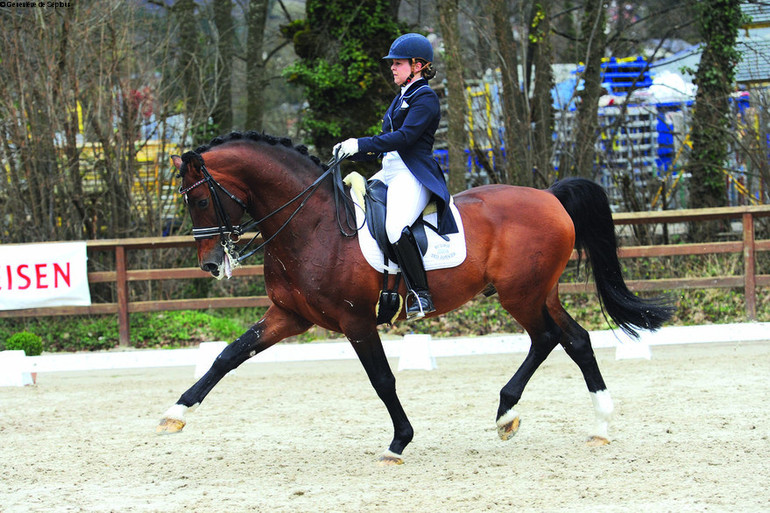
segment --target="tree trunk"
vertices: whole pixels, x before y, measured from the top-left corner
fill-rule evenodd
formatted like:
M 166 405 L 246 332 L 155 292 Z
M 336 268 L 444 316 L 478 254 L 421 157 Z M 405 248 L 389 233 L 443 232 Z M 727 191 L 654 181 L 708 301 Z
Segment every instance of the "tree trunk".
M 235 42 L 231 0 L 219 0 L 213 3 L 214 13 L 214 20 L 218 35 L 217 40 L 217 53 L 219 68 L 216 79 L 216 102 L 212 114 L 213 123 L 217 125 L 220 132 L 224 133 L 233 129 L 232 91 L 232 82 L 234 47 Z
M 596 159 L 595 147 L 598 131 L 598 102 L 602 93 L 601 82 L 601 60 L 604 54 L 606 42 L 605 29 L 605 9 L 601 0 L 587 0 L 584 5 L 583 20 L 581 30 L 581 37 L 584 60 L 584 70 L 580 77 L 583 81 L 584 87 L 579 93 L 579 103 L 573 133 L 575 144 L 571 174 L 588 178 L 594 178 L 594 167 Z
M 699 3 L 701 31 L 705 45 L 696 76 L 697 90 L 691 133 L 692 151 L 688 168 L 692 176 L 690 188 L 691 207 L 702 208 L 722 206 L 726 203 L 726 186 L 723 172 L 730 136 L 728 132 L 729 98 L 732 91 L 735 72 L 734 68 L 739 58 L 735 49 L 735 42 L 741 19 L 740 0 L 710 0 Z
M 554 83 L 552 67 L 553 61 L 553 53 L 551 43 L 551 32 L 549 2 L 537 2 L 535 6 L 535 11 L 533 25 L 530 32 L 530 43 L 533 48 L 533 60 L 535 69 L 534 90 L 531 102 L 531 108 L 533 124 L 533 185 L 542 188 L 548 187 L 553 179 L 553 168 L 552 164 L 553 148 L 553 135 L 555 122 L 553 104 L 551 93 Z
M 503 137 L 506 155 L 504 162 L 496 163 L 501 172 L 501 179 L 502 183 L 527 185 L 530 183 L 529 174 L 530 165 L 527 158 L 529 128 L 526 97 L 521 88 L 518 67 L 517 45 L 513 37 L 509 7 L 507 0 L 490 0 L 490 12 L 493 17 L 494 29 L 494 35 L 497 45 L 502 75 L 502 84 L 503 88 L 502 101 L 504 132 Z
M 197 39 L 197 33 L 195 20 L 197 19 L 195 12 L 196 6 L 194 0 L 176 0 L 171 10 L 172 16 L 179 22 L 178 37 L 178 44 L 179 58 L 177 62 L 177 76 L 184 77 L 179 83 L 181 87 L 181 94 L 188 116 L 194 120 L 192 124 L 197 124 L 201 117 L 195 111 L 200 102 L 200 78 L 198 74 L 198 65 L 196 55 L 196 50 L 199 46 Z
M 449 191 L 453 194 L 466 189 L 465 175 L 466 171 L 465 147 L 467 141 L 465 131 L 465 102 L 462 58 L 460 53 L 458 20 L 459 0 L 437 0 L 440 30 L 443 35 L 445 52 L 444 57 L 446 69 L 448 102 L 448 119 Z
M 330 155 L 334 144 L 348 138 L 377 134 L 380 129 L 382 117 L 398 89 L 394 84 L 388 63 L 383 58 L 394 39 L 409 30 L 393 16 L 399 4 L 393 0 L 308 0 L 305 4 L 306 20 L 285 27 L 284 36 L 291 40 L 300 59 L 283 72 L 290 82 L 304 86 L 308 107 L 303 114 L 302 124 L 314 144 L 317 155 Z M 366 173 L 375 170 L 375 162 L 358 162 L 357 169 Z
M 247 130 L 262 130 L 264 111 L 263 90 L 266 84 L 265 69 L 265 62 L 263 58 L 263 41 L 269 5 L 269 0 L 250 0 L 249 5 L 247 19 L 248 32 L 247 41 L 246 84 L 247 95 L 246 126 Z

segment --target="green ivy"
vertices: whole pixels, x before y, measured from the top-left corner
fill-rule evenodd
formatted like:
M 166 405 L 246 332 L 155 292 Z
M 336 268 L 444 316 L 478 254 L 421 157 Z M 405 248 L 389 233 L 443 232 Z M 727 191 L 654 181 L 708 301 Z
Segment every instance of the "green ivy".
M 692 137 L 693 144 L 689 167 L 694 177 L 691 193 L 694 207 L 706 207 L 721 206 L 725 201 L 725 185 L 722 171 L 728 152 L 729 129 L 728 120 L 729 105 L 728 100 L 733 88 L 736 68 L 741 56 L 735 44 L 739 29 L 747 20 L 742 13 L 739 0 L 706 0 L 697 3 L 700 31 L 704 39 L 703 51 L 695 79 L 698 89 L 693 120 Z
M 330 151 L 332 144 L 340 139 L 378 133 L 382 116 L 387 108 L 395 90 L 387 73 L 387 65 L 381 59 L 387 52 L 392 41 L 406 30 L 391 13 L 391 2 L 382 0 L 309 0 L 306 4 L 306 19 L 282 26 L 282 35 L 292 41 L 299 60 L 284 70 L 284 77 L 290 82 L 304 86 L 309 108 L 303 119 L 303 128 L 309 132 L 318 152 Z

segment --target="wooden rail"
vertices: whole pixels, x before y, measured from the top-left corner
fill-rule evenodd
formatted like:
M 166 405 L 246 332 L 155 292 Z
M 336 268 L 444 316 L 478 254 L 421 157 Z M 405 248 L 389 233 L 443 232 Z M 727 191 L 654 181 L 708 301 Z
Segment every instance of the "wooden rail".
M 619 258 L 643 258 L 688 255 L 723 254 L 741 254 L 744 265 L 744 275 L 692 278 L 678 278 L 647 280 L 628 280 L 630 290 L 641 291 L 716 288 L 740 288 L 744 289 L 747 320 L 756 319 L 757 288 L 770 286 L 770 274 L 756 274 L 756 252 L 770 251 L 770 240 L 755 240 L 754 222 L 757 217 L 770 217 L 770 205 L 755 206 L 646 212 L 622 213 L 613 216 L 616 226 L 640 224 L 668 224 L 714 220 L 729 220 L 740 219 L 742 223 L 741 241 L 625 247 L 619 250 Z M 115 270 L 88 272 L 89 283 L 116 283 L 116 303 L 96 303 L 89 306 L 55 307 L 0 311 L 0 318 L 18 317 L 72 315 L 118 315 L 120 345 L 130 345 L 129 314 L 140 312 L 245 307 L 264 307 L 272 304 L 267 296 L 252 296 L 146 301 L 129 301 L 129 282 L 163 280 L 210 279 L 210 274 L 196 268 L 156 269 L 127 269 L 125 252 L 136 250 L 193 247 L 195 242 L 188 236 L 87 240 L 87 252 L 110 251 L 115 253 Z M 585 283 L 561 283 L 560 290 L 565 293 L 593 292 L 593 285 Z M 264 268 L 260 265 L 247 265 L 236 269 L 235 276 L 262 276 Z

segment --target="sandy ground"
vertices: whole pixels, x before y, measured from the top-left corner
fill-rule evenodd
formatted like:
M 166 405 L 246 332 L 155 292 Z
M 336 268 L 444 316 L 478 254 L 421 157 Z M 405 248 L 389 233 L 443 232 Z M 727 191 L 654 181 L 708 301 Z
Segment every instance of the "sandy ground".
M 614 350 L 596 351 L 617 407 L 610 446 L 591 448 L 582 443 L 593 419 L 590 400 L 578 370 L 561 351 L 555 352 L 533 378 L 521 402 L 522 428 L 512 441 L 499 441 L 494 422 L 499 389 L 509 378 L 524 355 L 439 358 L 437 370 L 397 372 L 400 396 L 417 432 L 405 455 L 405 466 L 382 468 L 374 462 L 391 437 L 390 420 L 356 361 L 247 365 L 225 379 L 194 414 L 182 434 L 159 436 L 153 430 L 162 414 L 192 382 L 192 367 L 40 375 L 36 387 L 0 388 L 0 511 L 7 512 L 102 511 L 192 511 L 209 512 L 512 511 L 595 512 L 618 511 L 769 511 L 770 399 L 770 342 L 653 347 L 653 360 L 615 360 Z

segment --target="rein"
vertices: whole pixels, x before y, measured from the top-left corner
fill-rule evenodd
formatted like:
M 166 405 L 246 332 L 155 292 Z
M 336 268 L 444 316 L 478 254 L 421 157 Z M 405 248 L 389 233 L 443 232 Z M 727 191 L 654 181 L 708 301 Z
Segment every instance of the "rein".
M 329 176 L 333 177 L 334 200 L 337 223 L 342 235 L 346 237 L 356 236 L 357 228 L 354 221 L 351 225 L 351 218 L 355 220 L 354 205 L 353 201 L 345 191 L 341 176 L 340 163 L 343 159 L 335 157 L 327 165 L 327 169 L 312 183 L 291 199 L 259 220 L 254 220 L 245 226 L 239 225 L 231 225 L 229 217 L 223 207 L 215 188 L 219 189 L 246 211 L 248 205 L 238 198 L 215 180 L 202 162 L 200 155 L 196 154 L 201 162 L 201 171 L 204 177 L 197 182 L 184 189 L 180 187 L 179 193 L 184 195 L 191 190 L 205 183 L 209 189 L 214 202 L 214 207 L 220 226 L 201 228 L 192 228 L 193 235 L 196 240 L 214 237 L 219 234 L 221 243 L 227 255 L 239 264 L 244 260 L 261 250 L 286 228 L 289 223 L 302 209 L 310 198 L 317 190 L 320 184 Z M 256 247 L 245 254 L 240 255 L 236 244 L 242 234 L 258 226 L 265 221 L 283 210 L 298 200 L 305 196 L 297 207 L 275 233 Z M 244 251 L 249 248 L 262 233 L 258 228 L 255 234 L 239 251 Z M 339 207 L 341 201 L 344 207 L 347 227 L 352 230 L 350 233 L 344 229 Z

